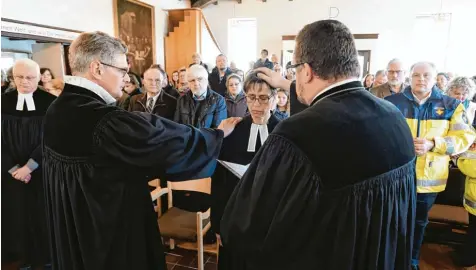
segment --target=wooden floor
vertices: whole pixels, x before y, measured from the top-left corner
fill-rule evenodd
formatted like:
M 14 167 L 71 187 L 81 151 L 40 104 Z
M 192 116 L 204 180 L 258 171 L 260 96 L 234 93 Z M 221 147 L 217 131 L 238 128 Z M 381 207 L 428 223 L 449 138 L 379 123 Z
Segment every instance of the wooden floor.
M 457 270 L 461 269 L 454 266 L 451 260 L 450 255 L 452 249 L 446 246 L 435 244 L 424 244 L 422 251 L 422 257 L 420 266 L 421 270 Z M 197 268 L 196 252 L 177 248 L 173 250 L 167 250 L 166 255 L 167 266 L 168 270 L 192 270 Z M 205 254 L 205 270 L 217 270 L 216 257 L 213 255 L 209 255 Z M 16 270 L 19 268 L 14 264 L 9 265 L 2 265 L 2 270 Z
M 450 256 L 452 249 L 446 246 L 435 244 L 424 244 L 422 249 L 420 269 L 423 270 L 459 270 L 460 268 L 454 266 L 451 260 Z M 168 270 L 174 270 L 197 269 L 196 252 L 177 248 L 173 250 L 168 250 L 166 254 L 166 258 Z M 205 261 L 208 261 L 205 265 L 205 270 L 216 270 L 216 256 L 205 255 Z

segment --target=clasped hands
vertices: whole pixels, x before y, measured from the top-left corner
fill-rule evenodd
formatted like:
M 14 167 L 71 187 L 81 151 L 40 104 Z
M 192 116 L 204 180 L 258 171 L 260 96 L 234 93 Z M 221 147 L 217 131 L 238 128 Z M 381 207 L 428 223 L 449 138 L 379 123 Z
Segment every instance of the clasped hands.
M 429 140 L 424 138 L 415 138 L 413 139 L 415 151 L 417 156 L 421 156 L 432 150 L 434 148 L 434 144 L 433 140 Z
M 22 167 L 16 170 L 12 173 L 13 178 L 16 178 L 14 179 L 24 182 L 26 185 L 31 179 L 31 172 L 32 172 L 29 167 L 25 165 L 25 166 Z

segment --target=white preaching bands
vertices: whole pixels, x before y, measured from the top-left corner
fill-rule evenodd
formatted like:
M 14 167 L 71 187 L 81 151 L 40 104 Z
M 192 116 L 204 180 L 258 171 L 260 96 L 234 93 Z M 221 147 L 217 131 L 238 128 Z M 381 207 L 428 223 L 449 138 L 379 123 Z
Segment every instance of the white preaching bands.
M 262 125 L 258 125 L 253 123 L 250 130 L 250 134 L 247 151 L 250 152 L 255 152 L 256 150 L 256 146 L 258 134 L 259 134 L 261 142 L 261 145 L 264 145 L 264 143 L 268 137 L 269 133 L 268 134 L 268 129 L 266 124 Z
M 26 102 L 27 109 L 28 111 L 32 111 L 36 110 L 35 105 L 33 98 L 33 93 L 24 94 L 19 92 L 18 91 L 18 96 L 16 110 L 21 111 L 23 111 L 25 102 Z

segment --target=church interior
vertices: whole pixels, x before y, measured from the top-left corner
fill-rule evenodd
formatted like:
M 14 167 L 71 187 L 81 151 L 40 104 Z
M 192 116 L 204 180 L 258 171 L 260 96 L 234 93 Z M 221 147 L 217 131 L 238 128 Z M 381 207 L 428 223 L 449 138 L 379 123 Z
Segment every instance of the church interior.
M 252 204 L 236 202 L 241 199 L 264 205 L 276 203 L 268 209 L 292 209 L 296 203 L 284 190 L 279 199 L 266 201 L 263 194 L 278 189 L 278 180 L 262 190 L 259 184 L 241 181 L 254 173 L 254 180 L 272 173 L 255 168 L 265 163 L 262 156 L 265 151 L 276 151 L 270 144 L 280 145 L 277 133 L 282 132 L 286 123 L 320 103 L 303 105 L 299 92 L 305 66 L 312 68 L 315 63 L 299 62 L 297 57 L 304 49 L 301 28 L 316 21 L 336 20 L 345 25 L 352 35 L 359 83 L 368 95 L 402 111 L 414 138 L 421 132 L 432 134 L 430 150 L 447 143 L 442 151 L 432 150 L 417 157 L 413 215 L 408 216 L 424 229 L 421 233 L 407 232 L 413 238 L 421 237 L 422 242 L 408 259 L 408 270 L 476 269 L 476 107 L 476 36 L 470 28 L 476 26 L 476 0 L 130 0 L 3 0 L 1 6 L 2 140 L 2 219 L 2 269 L 53 269 L 57 270 L 148 269 L 146 261 L 164 255 L 167 270 L 216 270 L 275 269 L 284 256 L 289 269 L 304 269 L 300 260 L 311 260 L 300 253 L 306 247 L 293 236 L 309 229 L 310 223 L 331 218 L 312 216 L 313 221 L 302 220 L 297 213 L 284 217 L 278 214 L 244 236 L 246 230 L 259 219 L 267 220 L 266 210 L 259 214 Z M 127 49 L 126 62 L 99 62 L 104 69 L 115 69 L 125 80 L 120 94 L 110 102 L 106 99 L 107 106 L 122 113 L 140 112 L 157 117 L 151 119 L 175 128 L 183 135 L 159 147 L 188 147 L 190 154 L 185 158 L 154 166 L 166 175 L 184 165 L 193 177 L 175 180 L 159 177 L 145 166 L 152 163 L 141 147 L 146 137 L 161 131 L 155 129 L 135 137 L 114 138 L 122 124 L 105 124 L 90 141 L 112 136 L 112 141 L 99 145 L 109 145 L 110 160 L 98 161 L 94 158 L 78 159 L 75 164 L 86 162 L 96 169 L 89 180 L 78 180 L 77 189 L 94 194 L 77 200 L 90 208 L 65 203 L 76 195 L 77 190 L 53 177 L 58 169 L 47 160 L 53 158 L 65 162 L 71 159 L 50 150 L 60 144 L 47 138 L 62 138 L 52 133 L 69 134 L 78 128 L 68 125 L 37 122 L 41 111 L 46 118 L 57 109 L 61 109 L 60 102 L 72 88 L 67 85 L 84 86 L 85 82 L 74 79 L 80 64 L 76 40 L 95 30 L 118 39 Z M 411 92 L 420 109 L 436 103 L 434 95 L 446 102 L 431 109 L 432 118 L 420 127 L 420 119 L 408 119 L 404 103 L 396 98 Z M 113 205 L 99 215 L 119 217 L 103 231 L 96 228 L 105 225 L 93 215 L 100 204 L 138 195 L 136 203 Z M 288 242 L 253 240 L 269 224 L 287 224 L 295 221 L 288 231 L 279 231 Z M 267 264 L 227 265 L 222 262 L 238 254 L 252 254 L 253 262 L 258 261 L 260 252 L 270 257 Z M 209 129 L 219 130 L 228 124 L 237 126 L 224 140 L 221 150 L 209 145 Z M 290 85 L 292 90 L 272 86 L 256 72 L 256 68 L 265 68 Z M 417 79 L 432 81 L 430 99 L 418 99 L 411 90 Z M 129 253 L 139 254 L 145 250 L 156 253 L 137 257 L 140 261 L 114 268 L 101 260 L 120 261 Z M 334 173 L 337 180 L 353 164 L 345 160 L 355 156 L 355 149 L 346 149 Z M 211 155 L 218 150 L 212 165 L 199 164 L 194 158 L 196 146 Z M 22 94 L 20 89 L 26 81 L 47 96 Z M 142 213 L 159 229 L 148 235 L 149 226 L 134 223 Z M 398 269 L 390 263 L 381 268 L 349 267 L 321 268 L 317 265 L 305 269 Z M 145 241 L 122 233 L 129 227 L 145 231 Z M 21 69 L 33 64 L 39 68 L 39 75 L 17 75 Z M 241 252 L 233 253 L 225 244 L 236 240 L 240 235 L 250 241 L 233 247 Z M 139 155 L 135 167 L 122 167 L 116 164 Z M 309 126 L 295 126 L 291 133 L 304 134 L 314 130 Z M 204 137 L 193 137 L 196 144 L 180 142 L 200 129 Z M 302 197 L 307 210 L 322 199 Z M 58 206 L 53 193 L 70 189 Z M 130 132 L 141 131 L 150 123 L 131 124 Z M 69 247 L 60 236 L 63 231 L 61 224 L 67 226 Z M 268 246 L 282 244 L 286 252 L 276 251 L 272 256 L 265 252 L 278 249 Z M 101 247 L 100 237 L 117 239 Z M 85 247 L 82 238 L 86 232 L 93 240 Z M 132 149 L 118 151 L 114 148 L 129 143 Z M 138 194 L 143 188 L 149 195 L 144 202 Z M 334 148 L 338 154 L 347 142 L 339 142 Z M 153 242 L 162 243 L 163 248 L 147 249 Z M 81 145 L 72 136 L 65 145 Z M 381 254 L 391 245 L 381 240 Z M 292 162 L 292 154 L 285 154 L 279 158 Z M 263 238 L 267 240 L 278 232 L 270 230 Z M 103 182 L 92 190 L 89 181 Z M 431 69 L 423 74 L 415 73 L 422 67 Z M 124 179 L 126 188 L 112 180 Z M 103 173 L 112 166 L 118 166 L 119 170 Z M 142 181 L 140 186 L 131 183 L 133 178 Z M 283 175 L 295 178 L 300 171 Z M 154 210 L 153 216 L 146 214 L 145 208 Z M 457 142 L 449 142 L 446 136 L 453 136 Z M 76 242 L 82 247 L 78 250 L 71 248 Z M 340 243 L 333 243 L 328 249 L 338 248 Z M 424 180 L 420 179 L 419 170 L 424 170 Z M 74 226 L 69 223 L 81 222 L 83 227 Z M 124 241 L 128 243 L 124 249 L 118 248 Z M 356 220 L 367 218 L 357 213 Z M 152 138 L 146 147 L 154 147 Z M 110 255 L 109 249 L 121 252 Z M 435 194 L 423 198 L 418 194 Z M 359 261 L 357 251 L 352 260 Z M 330 225 L 329 234 L 337 229 Z M 234 218 L 240 225 L 230 224 Z M 32 140 L 37 146 L 29 149 Z M 166 158 L 175 159 L 175 152 Z M 441 181 L 432 187 L 431 181 Z

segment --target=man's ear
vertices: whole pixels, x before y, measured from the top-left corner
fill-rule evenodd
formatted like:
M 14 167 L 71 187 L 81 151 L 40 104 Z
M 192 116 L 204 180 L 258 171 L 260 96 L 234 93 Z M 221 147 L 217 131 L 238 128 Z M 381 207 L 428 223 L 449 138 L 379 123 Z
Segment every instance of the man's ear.
M 94 78 L 99 79 L 101 78 L 103 72 L 102 67 L 102 65 L 97 61 L 93 61 L 90 63 L 89 70 L 89 71 Z
M 308 63 L 304 63 L 302 68 L 304 69 L 302 71 L 304 75 L 304 81 L 305 83 L 309 83 L 313 78 L 313 72 L 312 68 Z

